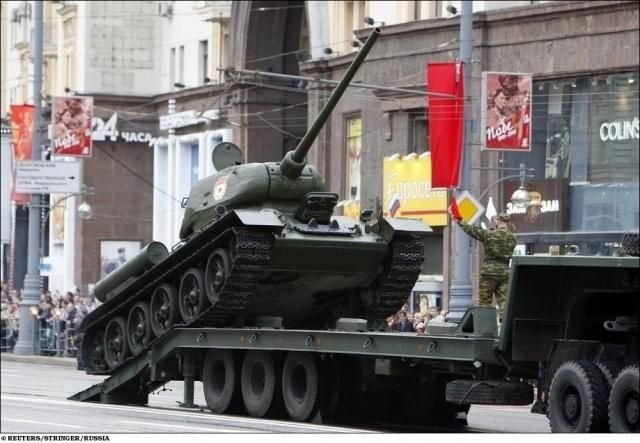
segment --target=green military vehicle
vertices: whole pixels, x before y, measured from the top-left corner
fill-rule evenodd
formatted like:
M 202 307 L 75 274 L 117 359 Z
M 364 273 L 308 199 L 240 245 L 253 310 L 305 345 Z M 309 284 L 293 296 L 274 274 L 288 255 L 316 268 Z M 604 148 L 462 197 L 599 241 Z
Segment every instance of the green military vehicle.
M 332 214 L 338 195 L 326 192 L 319 173 L 304 161 L 313 141 L 380 31 L 374 30 L 305 137 L 280 163 L 241 165 L 235 147 L 223 145 L 216 174 L 199 182 L 189 194 L 181 234 L 183 242 L 170 253 L 161 243 L 153 243 L 96 285 L 95 294 L 105 303 L 87 315 L 78 331 L 78 366 L 88 373 L 109 375 L 104 381 L 70 397 L 75 400 L 147 405 L 149 394 L 171 380 L 184 380 L 185 405 L 193 406 L 194 380 L 202 381 L 207 407 L 215 413 L 245 413 L 254 417 L 281 417 L 299 421 L 369 420 L 439 426 L 463 424 L 471 404 L 533 405 L 533 411 L 548 414 L 553 432 L 638 431 L 638 340 L 640 317 L 638 257 L 534 256 L 514 257 L 504 320 L 499 330 L 494 308 L 469 308 L 459 323 L 429 323 L 426 334 L 384 332 L 384 318 L 398 310 L 409 296 L 419 274 L 425 253 L 421 237 L 431 230 L 416 220 L 390 219 L 364 212 L 358 222 Z M 402 398 L 403 408 L 387 399 Z

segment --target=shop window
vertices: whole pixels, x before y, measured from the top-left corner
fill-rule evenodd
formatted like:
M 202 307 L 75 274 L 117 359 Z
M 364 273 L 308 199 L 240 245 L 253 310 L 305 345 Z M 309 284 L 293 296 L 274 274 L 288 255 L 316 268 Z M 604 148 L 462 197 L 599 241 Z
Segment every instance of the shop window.
M 347 174 L 346 179 L 346 200 L 360 200 L 361 170 L 362 132 L 362 120 L 360 115 L 347 118 L 346 123 L 347 130 L 346 145 L 346 170 Z

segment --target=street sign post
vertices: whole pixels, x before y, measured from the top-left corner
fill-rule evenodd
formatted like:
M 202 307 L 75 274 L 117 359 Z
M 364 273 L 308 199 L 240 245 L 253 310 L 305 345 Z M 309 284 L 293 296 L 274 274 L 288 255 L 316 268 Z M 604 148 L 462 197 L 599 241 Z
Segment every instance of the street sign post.
M 56 193 L 65 194 L 80 193 L 80 164 L 76 162 L 29 161 L 18 161 L 16 164 L 16 191 L 20 193 L 43 194 L 47 194 Z

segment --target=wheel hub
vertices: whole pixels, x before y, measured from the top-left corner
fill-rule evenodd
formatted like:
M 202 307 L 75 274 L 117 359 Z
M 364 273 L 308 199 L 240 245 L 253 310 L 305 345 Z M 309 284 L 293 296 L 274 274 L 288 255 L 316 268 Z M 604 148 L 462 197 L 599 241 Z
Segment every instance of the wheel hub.
M 565 399 L 563 406 L 564 415 L 571 421 L 575 420 L 579 414 L 580 407 L 579 406 L 579 397 L 575 394 L 569 394 Z
M 625 415 L 628 422 L 633 425 L 637 425 L 639 420 L 639 405 L 638 398 L 629 398 L 625 406 Z

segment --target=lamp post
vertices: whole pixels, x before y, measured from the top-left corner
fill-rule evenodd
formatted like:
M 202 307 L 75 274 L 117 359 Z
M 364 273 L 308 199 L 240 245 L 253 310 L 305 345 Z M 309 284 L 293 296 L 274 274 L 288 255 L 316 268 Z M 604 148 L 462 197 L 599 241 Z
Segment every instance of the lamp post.
M 32 205 L 29 210 L 27 260 L 27 274 L 25 275 L 23 297 L 20 303 L 20 319 L 18 340 L 14 348 L 14 353 L 21 355 L 34 355 L 33 333 L 34 327 L 34 319 L 31 315 L 31 308 L 39 304 L 41 282 L 39 271 L 39 255 L 40 247 L 39 243 L 40 205 L 40 194 L 32 194 Z M 34 80 L 33 84 L 34 104 L 34 125 L 32 147 L 32 159 L 41 160 L 41 137 L 40 128 L 42 119 L 41 112 L 41 106 L 43 39 L 43 1 L 35 1 L 34 6 L 34 34 L 33 57 Z
M 520 173 L 510 175 L 500 178 L 488 185 L 480 195 L 478 199 L 481 202 L 491 188 L 501 182 L 511 179 L 520 178 L 520 186 L 512 195 L 510 201 L 517 207 L 527 207 L 531 201 L 531 197 L 528 190 L 524 186 L 525 178 L 535 178 L 535 174 L 527 174 L 527 171 L 535 171 L 531 168 L 527 169 L 524 163 L 520 163 L 519 168 L 474 168 L 472 169 L 495 170 L 518 170 Z

